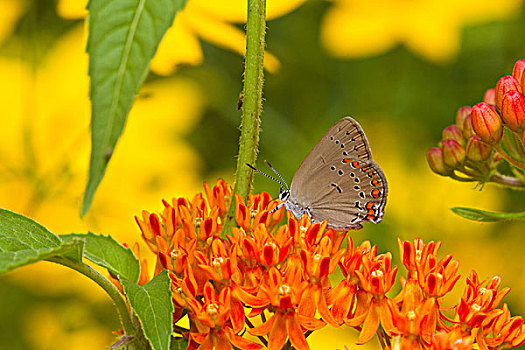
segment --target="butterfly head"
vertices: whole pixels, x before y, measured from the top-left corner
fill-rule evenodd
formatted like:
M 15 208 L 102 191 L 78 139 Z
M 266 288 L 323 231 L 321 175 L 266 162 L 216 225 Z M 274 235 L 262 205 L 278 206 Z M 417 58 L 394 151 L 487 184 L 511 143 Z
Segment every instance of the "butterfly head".
M 284 203 L 285 202 L 289 199 L 290 195 L 290 190 L 281 186 L 279 196 L 279 200 Z

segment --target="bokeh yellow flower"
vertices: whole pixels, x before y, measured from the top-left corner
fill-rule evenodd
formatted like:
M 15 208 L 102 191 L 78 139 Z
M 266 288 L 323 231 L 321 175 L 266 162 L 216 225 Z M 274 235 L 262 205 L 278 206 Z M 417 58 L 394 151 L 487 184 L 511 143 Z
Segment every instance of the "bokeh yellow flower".
M 169 75 L 179 66 L 184 64 L 197 65 L 203 63 L 203 54 L 200 39 L 204 40 L 215 45 L 235 52 L 244 56 L 246 46 L 244 32 L 235 25 L 246 21 L 247 1 L 241 0 L 212 1 L 208 0 L 189 0 L 182 11 L 177 15 L 173 26 L 169 28 L 161 42 L 156 54 L 151 63 L 151 68 L 156 74 Z M 80 18 L 85 17 L 87 13 L 85 9 L 88 0 L 60 0 L 57 8 L 59 15 L 65 18 Z M 306 0 L 275 0 L 267 2 L 267 19 L 279 17 L 293 10 L 302 4 Z M 265 53 L 265 68 L 270 72 L 274 72 L 279 69 L 280 64 L 276 57 L 269 53 Z
M 370 1 L 348 0 L 334 0 L 332 6 L 324 16 L 321 29 L 321 40 L 326 49 L 334 56 L 344 58 L 360 58 L 381 54 L 400 44 L 404 44 L 416 54 L 432 61 L 440 63 L 448 61 L 457 55 L 459 51 L 463 27 L 468 25 L 508 18 L 519 13 L 523 0 L 501 0 L 497 1 L 487 0 L 468 0 L 464 1 L 446 0 L 441 1 L 427 0 L 386 0 Z
M 12 32 L 15 27 L 15 24 L 23 13 L 27 5 L 26 1 L 22 0 L 12 1 L 14 0 L 0 0 L 0 43 L 4 41 Z
M 34 72 L 20 61 L 4 58 L 0 59 L 0 100 L 3 107 L 0 152 L 0 202 L 3 207 L 31 216 L 56 233 L 84 232 L 88 229 L 114 235 L 121 241 L 135 239 L 136 228 L 132 217 L 145 207 L 156 206 L 163 195 L 190 193 L 201 187 L 198 180 L 199 158 L 195 151 L 183 141 L 183 135 L 191 131 L 202 112 L 203 104 L 200 91 L 196 85 L 187 80 L 170 78 L 146 84 L 140 93 L 128 119 L 123 138 L 118 144 L 105 179 L 96 195 L 93 209 L 83 221 L 79 217 L 79 205 L 86 179 L 90 148 L 87 62 L 82 27 L 77 27 L 58 41 L 47 57 Z

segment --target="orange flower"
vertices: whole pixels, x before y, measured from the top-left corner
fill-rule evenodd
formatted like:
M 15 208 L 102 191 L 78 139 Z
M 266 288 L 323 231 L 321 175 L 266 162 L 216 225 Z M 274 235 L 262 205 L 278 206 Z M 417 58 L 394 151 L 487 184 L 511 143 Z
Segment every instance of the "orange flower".
M 480 282 L 476 272 L 472 271 L 470 276 L 467 279 L 467 285 L 460 301 L 456 307 L 456 321 L 466 330 L 480 327 L 490 311 L 496 309 L 504 297 L 510 290 L 508 287 L 498 291 L 501 281 L 500 277 L 496 276 L 487 281 L 485 286 L 485 281 Z
M 469 336 L 465 336 L 461 334 L 458 330 L 454 330 L 449 332 L 442 331 L 436 334 L 433 338 L 432 344 L 429 348 L 429 350 L 470 350 L 474 349 L 473 342 L 473 337 Z
M 354 317 L 345 323 L 349 326 L 356 327 L 362 324 L 362 330 L 356 342 L 358 344 L 363 344 L 369 341 L 377 331 L 380 323 L 386 332 L 390 334 L 394 329 L 392 322 L 392 318 L 387 302 L 388 298 L 385 295 L 393 285 L 398 267 L 396 266 L 392 267 L 392 257 L 390 253 L 377 256 L 375 254 L 375 248 L 364 255 L 362 264 L 363 270 L 356 272 L 361 288 L 357 294 L 357 304 Z
M 258 349 L 261 347 L 259 344 L 249 341 L 236 334 L 227 323 L 231 313 L 230 304 L 230 289 L 226 288 L 222 289 L 219 295 L 215 290 L 211 283 L 208 281 L 204 287 L 204 303 L 192 298 L 187 301 L 195 316 L 196 324 L 199 333 L 191 332 L 191 338 L 201 345 L 197 348 L 202 350 L 225 349 L 233 349 L 232 344 L 238 348 L 247 350 Z
M 352 318 L 352 313 L 355 303 L 359 280 L 355 272 L 360 269 L 362 263 L 363 255 L 367 253 L 371 250 L 370 242 L 368 241 L 363 242 L 359 247 L 354 248 L 354 243 L 350 235 L 347 239 L 347 251 L 344 257 L 340 263 L 341 271 L 346 278 L 341 281 L 338 285 L 329 292 L 327 296 L 328 300 L 328 304 L 332 305 L 331 311 L 334 318 L 338 324 L 341 324 L 350 318 Z
M 331 286 L 328 278 L 329 274 L 333 274 L 338 264 L 345 252 L 344 249 L 339 249 L 341 243 L 341 239 L 336 245 L 328 235 L 324 235 L 318 244 L 313 233 L 318 230 L 312 228 L 314 227 L 319 228 L 320 232 L 333 233 L 333 230 L 325 230 L 327 224 L 326 221 L 322 224 L 316 223 L 310 226 L 307 232 L 309 232 L 306 237 L 311 239 L 310 249 L 301 249 L 301 258 L 304 270 L 308 277 L 308 281 L 307 286 L 302 295 L 299 307 L 299 314 L 313 318 L 318 310 L 324 321 L 335 327 L 339 327 L 342 323 L 337 321 L 333 316 L 328 307 L 326 291 L 330 290 Z
M 284 275 L 273 266 L 268 273 L 268 278 L 260 287 L 261 294 L 266 296 L 275 310 L 273 315 L 265 322 L 259 326 L 248 330 L 250 334 L 258 336 L 269 334 L 268 350 L 274 350 L 282 349 L 288 337 L 293 346 L 298 349 L 310 349 L 304 335 L 304 329 L 309 330 L 316 330 L 322 328 L 325 324 L 324 322 L 298 313 L 297 308 L 305 283 L 302 279 L 302 271 L 300 262 L 296 259 L 288 261 Z
M 492 310 L 482 324 L 483 332 L 478 332 L 477 342 L 480 346 L 480 348 L 501 349 L 512 348 L 520 346 L 525 343 L 525 330 L 523 318 L 519 316 L 510 317 L 510 312 L 508 309 L 507 304 L 503 304 L 501 309 Z M 487 337 L 490 333 L 492 337 Z

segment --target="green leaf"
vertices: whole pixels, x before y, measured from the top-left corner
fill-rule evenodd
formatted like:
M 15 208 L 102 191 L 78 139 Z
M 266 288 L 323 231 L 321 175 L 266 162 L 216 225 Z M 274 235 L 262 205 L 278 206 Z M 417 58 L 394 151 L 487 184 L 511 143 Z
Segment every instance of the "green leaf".
M 170 350 L 183 350 L 187 349 L 188 344 L 188 340 L 184 338 L 180 337 L 172 337 L 171 343 Z
M 89 35 L 87 49 L 89 56 L 90 96 L 92 104 L 91 130 L 92 134 L 92 146 L 89 175 L 81 210 L 81 216 L 88 211 L 97 187 L 102 179 L 107 165 L 124 127 L 126 119 L 134 98 L 144 80 L 149 69 L 149 64 L 163 36 L 174 20 L 176 13 L 184 7 L 186 0 L 90 0 L 88 5 L 89 15 Z
M 6 210 L 0 208 L 0 273 L 4 273 L 11 270 L 24 265 L 58 256 L 62 256 L 76 261 L 80 261 L 82 253 L 83 241 L 76 239 L 66 243 L 62 242 L 59 237 L 52 233 L 44 227 L 28 217 Z
M 525 219 L 525 212 L 517 213 L 499 213 L 491 212 L 473 208 L 461 207 L 454 207 L 450 209 L 458 215 L 467 219 L 482 222 L 496 222 L 517 219 Z
M 167 270 L 164 270 L 149 282 L 143 286 L 138 285 L 122 279 L 122 284 L 130 305 L 132 309 L 137 316 L 141 323 L 144 334 L 146 338 L 150 343 L 153 350 L 168 350 L 170 346 L 170 341 L 173 328 L 172 320 L 173 306 L 171 295 L 170 278 Z
M 95 263 L 108 269 L 114 274 L 134 283 L 138 282 L 140 275 L 140 264 L 138 260 L 130 249 L 125 247 L 116 241 L 110 236 L 98 235 L 91 232 L 87 234 L 77 234 L 61 235 L 60 238 L 65 241 L 70 241 L 76 238 L 85 240 L 84 252 L 83 253 L 85 258 Z

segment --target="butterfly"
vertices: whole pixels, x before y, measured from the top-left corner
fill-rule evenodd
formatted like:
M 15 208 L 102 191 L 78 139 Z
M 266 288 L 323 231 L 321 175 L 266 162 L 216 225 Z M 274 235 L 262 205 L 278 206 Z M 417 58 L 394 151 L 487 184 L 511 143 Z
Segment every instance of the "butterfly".
M 367 139 L 363 130 L 357 121 L 350 117 L 345 117 L 332 126 L 313 148 L 303 161 L 295 174 L 290 187 L 277 171 L 267 162 L 268 166 L 277 174 L 278 179 L 272 177 L 248 164 L 254 170 L 272 179 L 281 185 L 279 197 L 281 202 L 275 210 L 279 209 L 283 205 L 298 218 L 305 214 L 309 215 L 313 223 L 327 220 L 329 228 L 340 231 L 362 228 L 362 223 L 367 222 L 378 223 L 382 220 L 388 192 L 388 185 L 384 174 L 379 166 L 373 159 Z

